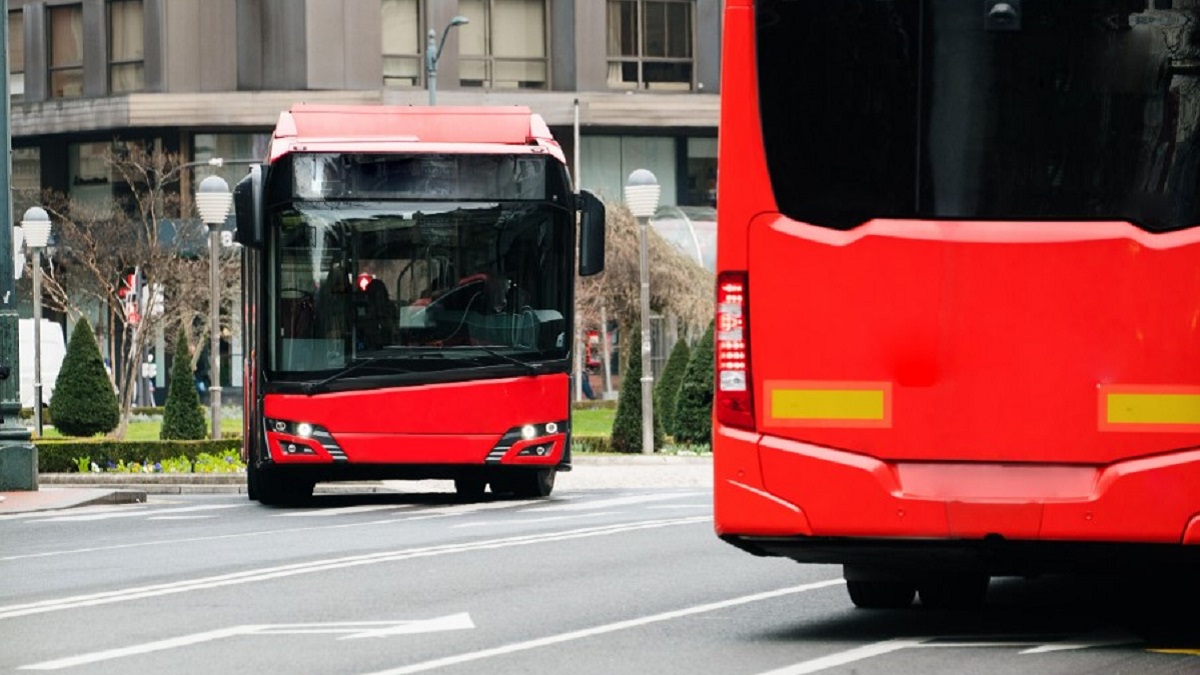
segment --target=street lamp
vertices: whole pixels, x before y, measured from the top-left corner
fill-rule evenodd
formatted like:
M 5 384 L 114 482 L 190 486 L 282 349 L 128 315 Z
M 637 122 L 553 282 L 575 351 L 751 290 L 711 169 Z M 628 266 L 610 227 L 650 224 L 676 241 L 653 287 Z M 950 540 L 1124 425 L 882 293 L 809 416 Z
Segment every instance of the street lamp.
M 430 105 L 436 105 L 436 93 L 437 67 L 449 30 L 453 27 L 463 25 L 469 22 L 467 17 L 459 15 L 452 18 L 450 22 L 444 28 L 439 45 L 435 44 L 436 34 L 435 29 L 429 29 L 427 41 L 426 62 L 427 77 Z
M 631 173 L 624 188 L 626 205 L 639 222 L 639 237 L 640 257 L 639 264 L 640 298 L 641 358 L 642 374 L 641 383 L 643 439 L 642 453 L 652 453 L 654 449 L 653 402 L 653 375 L 651 363 L 652 345 L 650 327 L 649 280 L 648 271 L 648 222 L 657 209 L 661 188 L 654 174 L 647 169 L 638 169 Z
M 209 357 L 211 417 L 211 439 L 221 439 L 220 414 L 221 399 L 220 372 L 220 323 L 219 319 L 220 297 L 220 278 L 219 257 L 221 245 L 220 229 L 229 215 L 233 196 L 226 181 L 218 176 L 208 176 L 199 184 L 195 200 L 202 221 L 208 226 L 210 243 L 210 353 Z
M 44 209 L 35 206 L 26 210 L 20 225 L 23 232 L 26 247 L 32 252 L 33 296 L 33 346 L 34 354 L 33 377 L 33 389 L 34 395 L 33 410 L 36 433 L 40 439 L 43 432 L 42 402 L 41 357 L 42 287 L 41 251 L 48 245 L 51 229 L 51 219 Z

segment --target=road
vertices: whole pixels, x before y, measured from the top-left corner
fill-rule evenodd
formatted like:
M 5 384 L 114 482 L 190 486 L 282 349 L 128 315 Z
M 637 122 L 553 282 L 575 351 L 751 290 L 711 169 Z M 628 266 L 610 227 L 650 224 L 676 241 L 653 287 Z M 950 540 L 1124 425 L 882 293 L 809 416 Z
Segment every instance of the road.
M 1141 582 L 1117 586 L 1106 580 L 994 580 L 985 612 L 856 611 L 846 596 L 838 568 L 755 558 L 720 542 L 712 533 L 710 492 L 698 487 L 563 488 L 549 500 L 461 503 L 449 492 L 418 490 L 394 493 L 319 495 L 307 509 L 271 509 L 250 502 L 241 494 L 151 496 L 145 504 L 97 506 L 0 518 L 0 672 L 343 673 L 596 673 L 844 673 L 1200 673 L 1200 633 L 1192 620 L 1162 621 L 1169 591 Z

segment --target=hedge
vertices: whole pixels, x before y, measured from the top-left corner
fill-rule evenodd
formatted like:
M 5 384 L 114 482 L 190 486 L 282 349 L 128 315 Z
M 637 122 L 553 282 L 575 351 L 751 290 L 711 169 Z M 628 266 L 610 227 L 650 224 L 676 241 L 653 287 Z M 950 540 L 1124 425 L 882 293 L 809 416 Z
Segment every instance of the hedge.
M 103 467 L 110 463 L 153 463 L 177 458 L 182 456 L 194 461 L 201 454 L 221 454 L 229 452 L 241 452 L 242 438 L 225 438 L 220 440 L 162 441 L 116 441 L 109 439 L 38 439 L 34 441 L 38 456 L 38 468 L 40 473 L 65 473 L 78 471 L 76 458 L 89 458 L 91 462 Z
M 242 443 L 240 438 L 225 438 L 220 440 L 119 442 L 108 439 L 83 440 L 79 439 L 41 439 L 33 441 L 38 451 L 39 473 L 69 473 L 78 471 L 76 458 L 86 457 L 100 466 L 105 466 L 109 463 L 154 463 L 183 456 L 194 461 L 201 454 L 221 454 L 229 452 L 240 452 Z M 587 453 L 612 453 L 609 436 L 572 436 L 572 452 Z

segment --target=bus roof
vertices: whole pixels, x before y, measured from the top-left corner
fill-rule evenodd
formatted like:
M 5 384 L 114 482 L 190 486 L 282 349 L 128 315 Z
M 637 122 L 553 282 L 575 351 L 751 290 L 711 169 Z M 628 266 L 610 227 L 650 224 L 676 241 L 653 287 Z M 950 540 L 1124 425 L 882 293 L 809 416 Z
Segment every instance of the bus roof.
M 372 143 L 379 143 L 383 151 L 387 145 L 424 143 L 439 144 L 487 144 L 544 148 L 565 162 L 561 149 L 541 116 L 522 106 L 405 106 L 298 104 L 281 113 L 272 138 L 269 161 L 273 162 L 285 154 L 306 149 L 308 145 L 319 146 L 321 152 L 370 152 Z

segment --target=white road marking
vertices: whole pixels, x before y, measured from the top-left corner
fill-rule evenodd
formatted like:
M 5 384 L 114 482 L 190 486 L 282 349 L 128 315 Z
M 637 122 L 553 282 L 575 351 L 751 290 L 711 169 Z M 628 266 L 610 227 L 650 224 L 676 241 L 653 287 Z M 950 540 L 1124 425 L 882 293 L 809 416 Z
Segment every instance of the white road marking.
M 146 518 L 146 520 L 153 521 L 175 521 L 190 520 L 213 519 L 219 517 L 215 515 L 180 515 L 176 516 L 150 516 Z
M 899 638 L 871 644 L 766 672 L 759 675 L 805 675 L 908 648 L 932 649 L 997 648 L 1031 647 L 1018 652 L 1024 655 L 1141 643 L 1141 639 L 1131 634 L 1120 632 L 1103 631 L 1089 635 L 1064 638 L 1060 636 L 1046 636 L 1040 639 L 1007 639 L 1003 636 L 974 638 L 958 636 L 944 642 L 939 642 L 940 637 L 921 637 Z
M 386 505 L 365 505 L 293 511 L 287 513 L 277 514 L 273 517 L 290 517 L 295 518 L 336 516 L 367 512 L 391 510 L 400 510 L 416 508 L 417 505 L 409 504 L 388 504 Z
M 901 649 L 918 646 L 930 638 L 902 638 L 875 643 L 818 658 L 764 673 L 761 675 L 803 675 L 816 672 L 893 652 Z
M 843 579 L 834 579 L 758 593 L 666 612 L 536 639 L 432 660 L 377 672 L 370 675 L 406 675 L 515 653 L 651 624 L 724 609 L 754 602 L 822 589 L 843 584 Z
M 616 506 L 626 506 L 693 496 L 698 493 L 659 493 L 653 494 L 634 495 L 566 504 L 556 504 L 536 507 L 537 512 L 572 511 L 606 509 Z
M 500 508 L 514 504 L 522 505 L 533 502 L 497 502 L 489 504 L 467 504 L 454 507 L 426 509 L 419 514 L 381 520 L 286 528 L 200 537 L 165 539 L 144 542 L 14 555 L 0 556 L 0 563 L 28 559 L 82 554 L 145 547 L 249 537 L 258 537 L 279 534 L 284 534 L 398 524 L 416 521 L 468 515 L 477 510 Z M 142 515 L 147 515 L 147 511 L 142 511 Z
M 451 526 L 451 529 L 479 527 L 520 526 L 530 524 L 551 522 L 617 515 L 617 512 L 594 512 L 571 515 L 553 516 L 545 517 L 503 521 L 495 520 L 474 521 Z
M 236 636 L 279 635 L 341 634 L 338 640 L 376 638 L 474 628 L 474 624 L 466 612 L 427 620 L 344 622 L 306 624 L 246 625 L 200 633 L 126 647 L 85 654 L 18 667 L 22 670 L 56 670 L 188 646 Z
M 65 516 L 56 516 L 39 519 L 31 522 L 47 523 L 54 522 L 83 522 L 98 521 L 122 518 L 130 518 L 146 516 L 158 516 L 170 514 L 189 513 L 201 511 L 218 510 L 244 507 L 244 504 L 217 504 L 163 509 L 151 509 L 143 506 L 135 510 L 104 513 L 76 514 Z
M 0 607 L 0 620 L 42 613 L 124 602 L 140 599 L 264 581 L 274 579 L 361 566 L 453 554 L 530 545 L 626 533 L 640 530 L 710 522 L 707 517 L 686 517 L 681 518 L 633 522 L 530 535 L 522 535 L 461 544 L 442 545 L 382 552 L 269 567 L 167 583 L 121 589 L 86 595 L 68 597 Z

